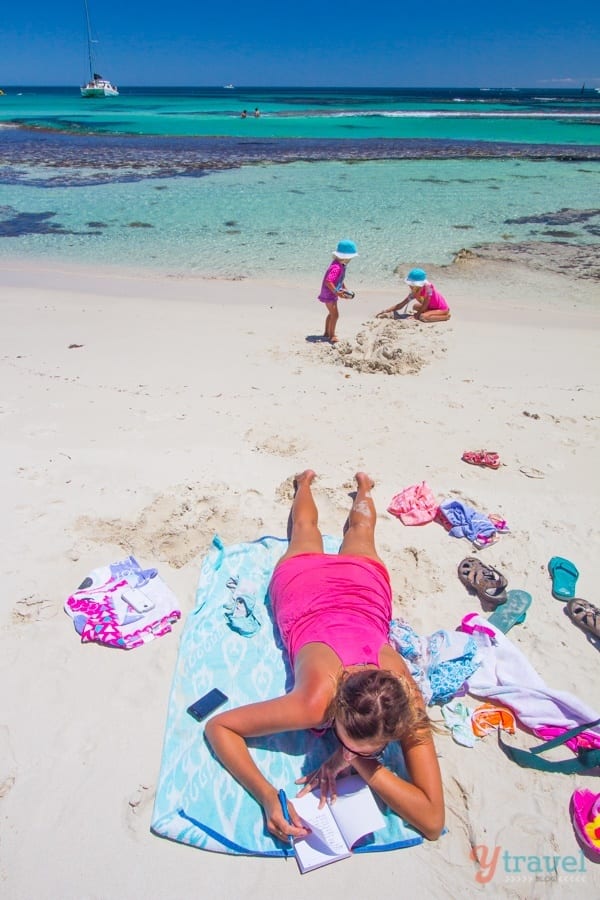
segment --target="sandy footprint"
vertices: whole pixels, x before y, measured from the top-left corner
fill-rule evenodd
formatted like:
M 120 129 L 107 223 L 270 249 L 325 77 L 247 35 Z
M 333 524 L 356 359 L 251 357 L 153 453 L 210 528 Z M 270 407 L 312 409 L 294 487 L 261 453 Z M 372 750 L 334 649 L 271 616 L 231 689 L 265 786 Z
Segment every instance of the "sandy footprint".
M 468 506 L 481 511 L 481 501 L 473 498 L 459 489 L 452 489 L 447 492 L 448 495 L 446 499 L 451 500 L 456 500 L 461 502 Z M 473 471 L 476 471 L 476 467 L 472 467 Z
M 280 484 L 275 490 L 276 499 L 287 504 L 291 504 L 295 495 L 295 475 L 291 475 Z
M 454 774 L 446 787 L 446 802 L 449 814 L 457 820 L 464 832 L 469 845 L 473 853 L 473 861 L 480 865 L 476 850 L 477 840 L 477 829 L 472 817 L 470 807 L 470 799 L 473 794 L 473 784 L 467 773 L 463 774 L 460 780 Z
M 306 445 L 295 438 L 285 438 L 279 435 L 257 435 L 252 428 L 243 436 L 256 450 L 263 451 L 276 456 L 285 457 L 296 456 L 304 452 Z
M 15 624 L 27 624 L 51 618 L 55 616 L 57 611 L 52 602 L 44 598 L 37 598 L 33 595 L 30 595 L 17 602 L 12 612 L 12 619 Z
M 128 829 L 136 835 L 141 832 L 145 835 L 148 829 L 147 818 L 147 813 L 154 800 L 155 792 L 152 785 L 139 784 L 137 788 L 131 795 L 127 801 L 126 822 Z
M 7 726 L 0 726 L 0 799 L 6 796 L 15 784 L 17 767 L 10 739 L 10 733 Z
M 412 610 L 420 609 L 424 601 L 428 601 L 432 595 L 443 591 L 445 586 L 438 573 L 438 567 L 424 550 L 409 546 L 399 551 L 395 551 L 392 558 L 388 558 L 388 566 L 393 572 L 393 582 L 397 589 L 398 596 L 394 603 L 395 613 L 403 615 Z M 411 621 L 416 621 L 412 613 Z

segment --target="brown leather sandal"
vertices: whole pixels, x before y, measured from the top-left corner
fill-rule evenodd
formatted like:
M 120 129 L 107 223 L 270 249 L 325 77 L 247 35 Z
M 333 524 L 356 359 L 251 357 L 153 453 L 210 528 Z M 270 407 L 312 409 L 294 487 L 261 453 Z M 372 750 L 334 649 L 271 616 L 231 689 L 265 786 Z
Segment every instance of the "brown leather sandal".
M 600 610 L 587 601 L 579 598 L 573 598 L 567 602 L 566 609 L 567 613 L 574 623 L 600 639 Z
M 477 594 L 480 599 L 496 607 L 507 601 L 507 596 L 506 592 L 507 582 L 506 578 L 497 570 L 472 557 L 468 557 L 462 560 L 458 567 L 458 577 L 467 588 Z

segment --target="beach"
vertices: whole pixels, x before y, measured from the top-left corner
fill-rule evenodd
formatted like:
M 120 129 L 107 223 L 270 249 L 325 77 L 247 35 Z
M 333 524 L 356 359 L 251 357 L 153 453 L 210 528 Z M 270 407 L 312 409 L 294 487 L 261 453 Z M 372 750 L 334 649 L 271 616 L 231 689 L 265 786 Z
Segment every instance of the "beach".
M 0 750 L 1 894 L 11 900 L 89 898 L 184 898 L 209 891 L 216 899 L 281 893 L 297 899 L 313 890 L 331 897 L 361 897 L 401 890 L 413 897 L 591 897 L 600 889 L 600 867 L 582 856 L 569 817 L 569 798 L 576 787 L 598 790 L 597 778 L 544 773 L 520 768 L 500 751 L 494 733 L 466 749 L 444 732 L 435 737 L 446 792 L 447 832 L 436 842 L 387 853 L 364 854 L 300 877 L 294 862 L 208 853 L 158 838 L 150 832 L 168 699 L 181 633 L 194 604 L 200 565 L 216 533 L 226 545 L 286 531 L 294 474 L 310 466 L 319 474 L 314 487 L 323 532 L 340 535 L 356 470 L 366 469 L 375 479 L 378 548 L 391 573 L 395 611 L 420 634 L 456 629 L 464 615 L 482 608 L 456 577 L 458 563 L 474 551 L 469 541 L 452 538 L 436 523 L 409 528 L 385 510 L 394 494 L 425 479 L 438 499 L 455 499 L 507 519 L 511 532 L 476 555 L 534 598 L 526 620 L 508 635 L 546 682 L 597 709 L 599 648 L 566 617 L 564 604 L 553 597 L 546 563 L 556 554 L 575 561 L 580 573 L 576 595 L 598 604 L 600 530 L 596 518 L 600 327 L 596 244 L 580 263 L 560 263 L 561 244 L 556 249 L 550 262 L 530 246 L 508 261 L 491 251 L 474 252 L 447 266 L 422 265 L 450 303 L 453 318 L 445 324 L 422 325 L 409 318 L 375 320 L 375 313 L 403 298 L 401 279 L 386 288 L 363 281 L 355 299 L 341 304 L 338 346 L 322 342 L 323 314 L 312 280 L 173 276 L 136 269 L 4 258 L 0 261 L 5 539 L 2 547 L 3 593 L 0 658 L 4 695 Z M 81 643 L 62 605 L 92 569 L 131 554 L 157 570 L 179 599 L 183 617 L 171 633 L 129 653 Z M 498 452 L 503 465 L 497 470 L 465 465 L 460 454 L 484 447 Z M 525 748 L 539 741 L 520 728 L 510 742 Z M 400 257 L 393 264 L 403 273 L 414 261 Z M 550 872 L 544 859 L 559 858 Z M 438 706 L 429 712 L 441 724 Z

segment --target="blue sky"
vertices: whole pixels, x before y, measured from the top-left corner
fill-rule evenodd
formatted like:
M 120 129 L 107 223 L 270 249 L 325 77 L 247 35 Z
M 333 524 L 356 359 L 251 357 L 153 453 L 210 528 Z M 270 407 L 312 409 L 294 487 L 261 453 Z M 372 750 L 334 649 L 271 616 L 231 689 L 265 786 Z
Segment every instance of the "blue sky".
M 554 0 L 506 0 L 500 3 L 437 0 L 405 5 L 396 0 L 339 0 L 331 5 L 321 0 L 296 0 L 295 4 L 272 0 L 228 0 L 210 5 L 194 0 L 175 0 L 165 3 L 136 0 L 89 0 L 97 44 L 98 70 L 120 85 L 219 85 L 231 82 L 238 86 L 513 86 L 565 87 L 600 86 L 600 2 L 593 0 L 571 3 Z M 0 21 L 0 85 L 78 85 L 87 75 L 83 0 L 13 0 L 4 4 Z

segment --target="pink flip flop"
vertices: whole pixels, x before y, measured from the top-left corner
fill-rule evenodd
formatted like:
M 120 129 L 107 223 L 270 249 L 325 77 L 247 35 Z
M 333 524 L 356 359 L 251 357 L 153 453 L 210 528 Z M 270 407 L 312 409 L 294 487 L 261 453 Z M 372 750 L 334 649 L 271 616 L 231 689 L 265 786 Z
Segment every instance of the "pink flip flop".
M 471 451 L 465 451 L 462 455 L 461 459 L 469 464 L 496 469 L 501 465 L 498 452 L 483 450 Z
M 600 794 L 596 794 L 586 789 L 578 789 L 572 794 L 570 805 L 571 818 L 575 832 L 582 844 L 590 853 L 596 855 L 600 861 Z

